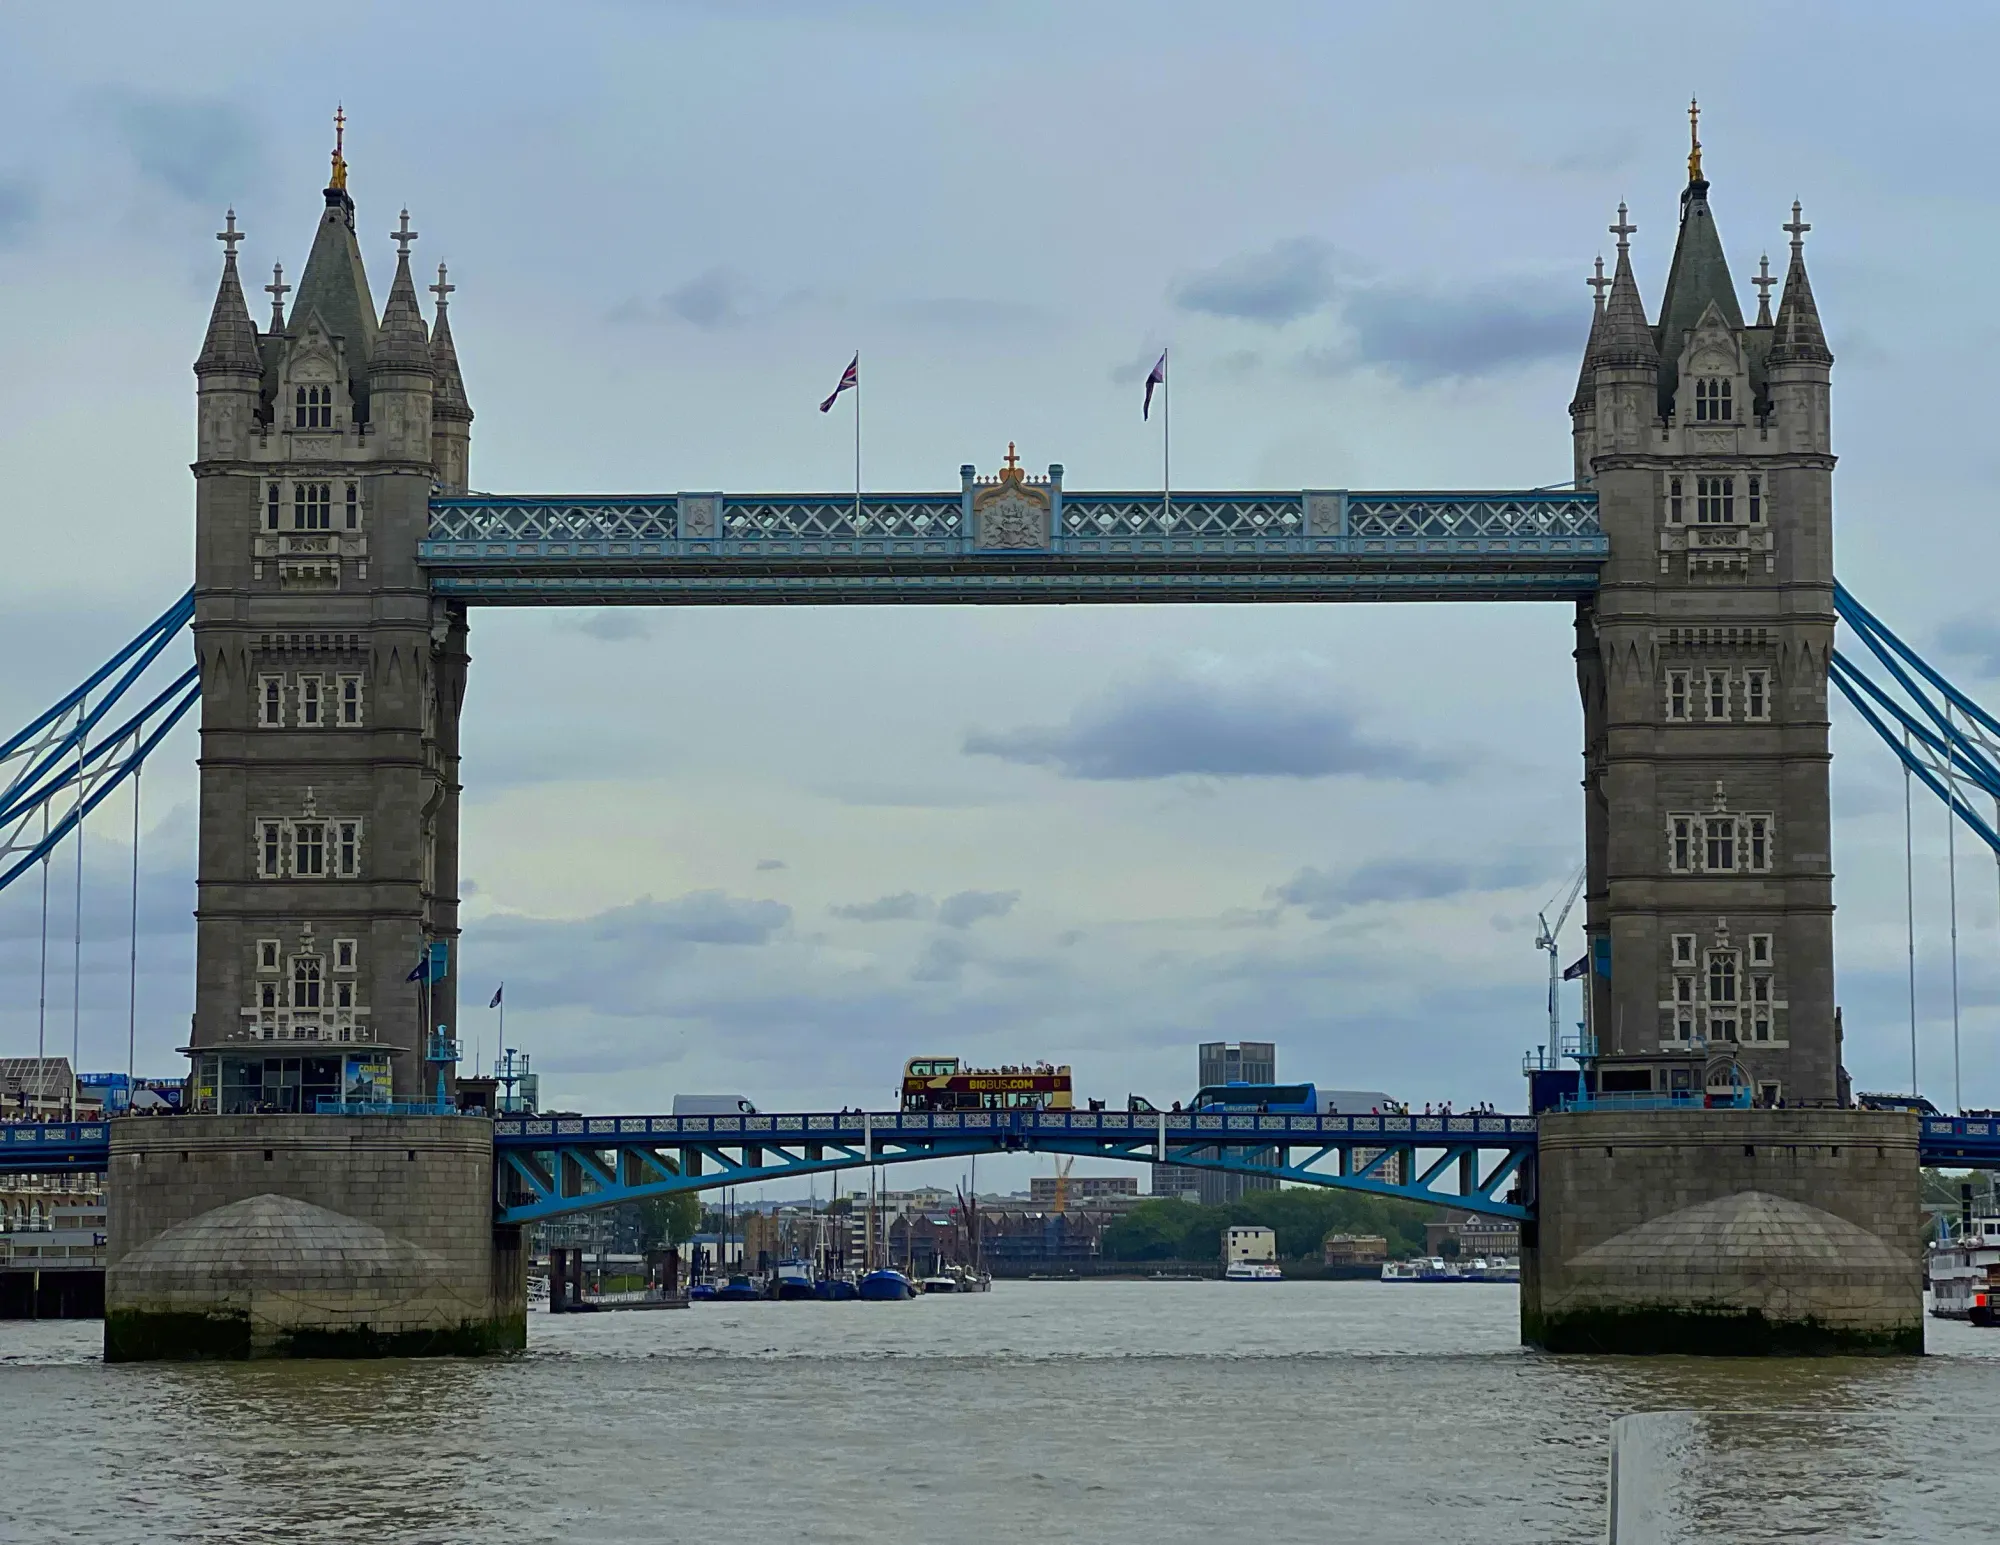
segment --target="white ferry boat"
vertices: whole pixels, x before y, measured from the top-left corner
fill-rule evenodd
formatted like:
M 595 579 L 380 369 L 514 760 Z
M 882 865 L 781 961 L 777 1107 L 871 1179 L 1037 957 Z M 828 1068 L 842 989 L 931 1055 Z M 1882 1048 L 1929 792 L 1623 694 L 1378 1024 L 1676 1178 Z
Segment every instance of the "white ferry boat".
M 1273 1263 L 1238 1260 L 1228 1263 L 1224 1273 L 1224 1280 L 1247 1282 L 1274 1282 L 1283 1280 L 1282 1271 Z
M 2000 1325 L 2000 1218 L 1977 1218 L 1962 1227 L 1956 1236 L 1931 1243 L 1927 1264 L 1932 1296 L 1931 1313 L 1936 1317 L 1966 1320 L 1985 1326 Z

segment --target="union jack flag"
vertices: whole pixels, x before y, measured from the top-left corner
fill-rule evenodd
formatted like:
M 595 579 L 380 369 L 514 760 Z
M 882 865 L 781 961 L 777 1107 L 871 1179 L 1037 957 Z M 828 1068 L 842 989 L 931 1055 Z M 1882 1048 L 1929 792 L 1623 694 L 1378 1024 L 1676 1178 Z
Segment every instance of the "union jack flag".
M 820 405 L 820 412 L 825 413 L 830 411 L 840 394 L 847 390 L 858 388 L 858 350 L 853 360 L 843 373 L 835 389 Z

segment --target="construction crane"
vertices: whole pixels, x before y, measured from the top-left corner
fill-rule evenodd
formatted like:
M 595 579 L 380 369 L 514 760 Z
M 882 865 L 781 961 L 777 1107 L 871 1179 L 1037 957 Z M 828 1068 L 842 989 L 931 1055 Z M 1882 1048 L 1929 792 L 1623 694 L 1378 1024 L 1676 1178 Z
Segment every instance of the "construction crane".
M 1054 1193 L 1054 1211 L 1060 1214 L 1066 1214 L 1069 1175 L 1074 1162 L 1073 1156 L 1057 1159 Z
M 1553 926 L 1547 921 L 1547 912 L 1556 905 L 1553 896 L 1538 915 L 1539 930 L 1535 947 L 1548 953 L 1549 960 L 1548 996 L 1549 1036 L 1548 1053 L 1552 1063 L 1560 1056 L 1562 1040 L 1560 1028 L 1559 1001 L 1560 974 L 1558 937 L 1579 896 L 1585 880 L 1586 868 L 1580 865 L 1567 887 L 1567 893 Z

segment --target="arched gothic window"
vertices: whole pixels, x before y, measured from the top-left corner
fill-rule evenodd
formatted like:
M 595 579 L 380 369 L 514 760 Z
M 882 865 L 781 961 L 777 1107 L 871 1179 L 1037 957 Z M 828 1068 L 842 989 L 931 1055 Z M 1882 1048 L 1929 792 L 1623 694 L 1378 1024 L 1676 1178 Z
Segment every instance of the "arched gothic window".
M 308 386 L 303 385 L 295 388 L 295 429 L 329 429 L 333 428 L 332 388 L 326 385 Z
M 1697 422 L 1728 422 L 1733 420 L 1732 383 L 1728 378 L 1698 378 L 1695 384 L 1695 418 Z

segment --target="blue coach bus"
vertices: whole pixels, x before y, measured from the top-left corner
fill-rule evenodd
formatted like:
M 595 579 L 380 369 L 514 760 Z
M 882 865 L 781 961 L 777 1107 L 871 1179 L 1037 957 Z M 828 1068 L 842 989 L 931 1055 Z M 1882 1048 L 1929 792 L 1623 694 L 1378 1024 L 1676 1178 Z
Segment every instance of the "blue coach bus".
M 1226 1084 L 1205 1086 L 1197 1091 L 1190 1108 L 1196 1111 L 1267 1114 L 1317 1114 L 1320 1108 L 1317 1087 L 1310 1083 L 1288 1084 L 1253 1084 L 1234 1082 Z

